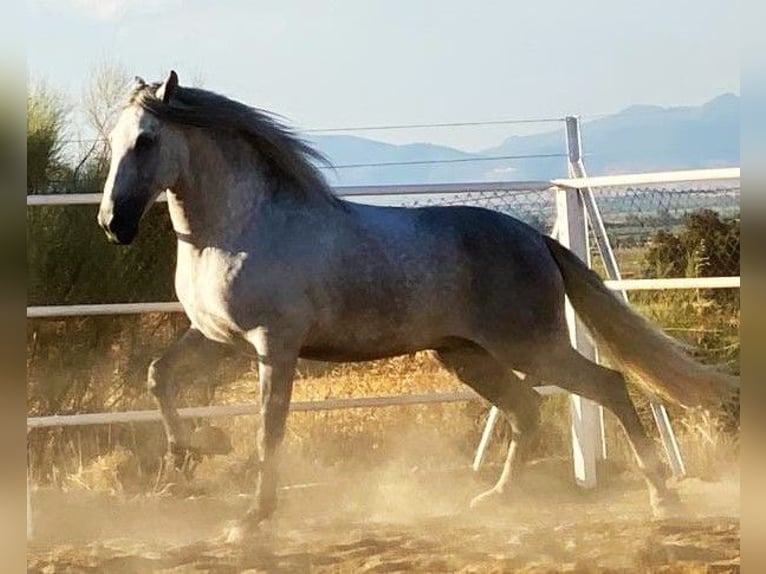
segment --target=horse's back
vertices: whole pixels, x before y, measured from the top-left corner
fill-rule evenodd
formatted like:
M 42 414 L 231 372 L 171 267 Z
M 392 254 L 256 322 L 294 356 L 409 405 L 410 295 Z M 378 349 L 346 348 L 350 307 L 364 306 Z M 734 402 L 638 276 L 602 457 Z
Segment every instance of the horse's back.
M 519 220 L 490 210 L 472 207 L 381 208 L 369 206 L 353 206 L 352 212 L 355 222 L 345 250 L 335 262 L 335 271 L 325 278 L 329 285 L 319 287 L 327 296 L 315 329 L 316 341 L 336 340 L 335 347 L 351 347 L 358 351 L 372 346 L 385 355 L 434 347 L 456 338 L 476 340 L 501 336 L 526 337 L 560 323 L 564 292 L 560 275 L 539 232 Z
M 540 232 L 516 218 L 491 210 L 468 206 L 449 208 L 431 208 L 424 210 L 422 216 L 432 227 L 450 229 L 455 239 L 455 248 L 460 255 L 460 263 L 470 282 L 464 293 L 472 321 L 488 327 L 496 327 L 506 330 L 520 330 L 560 324 L 564 290 L 562 278 Z

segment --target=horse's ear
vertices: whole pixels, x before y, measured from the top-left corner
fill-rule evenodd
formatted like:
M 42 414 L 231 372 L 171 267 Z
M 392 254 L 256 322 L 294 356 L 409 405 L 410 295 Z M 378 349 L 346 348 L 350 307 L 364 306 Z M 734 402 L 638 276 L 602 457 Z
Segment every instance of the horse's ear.
M 158 89 L 156 93 L 157 98 L 161 99 L 166 104 L 169 102 L 178 86 L 178 77 L 175 71 L 171 71 L 168 78 Z
M 145 81 L 142 77 L 138 76 L 134 76 L 134 80 L 138 88 L 143 88 L 147 85 Z

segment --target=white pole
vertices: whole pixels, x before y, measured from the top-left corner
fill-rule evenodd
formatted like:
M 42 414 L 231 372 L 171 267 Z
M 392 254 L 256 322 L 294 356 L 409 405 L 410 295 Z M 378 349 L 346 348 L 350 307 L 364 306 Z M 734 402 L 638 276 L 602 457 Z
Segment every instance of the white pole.
M 593 191 L 590 187 L 585 186 L 579 189 L 580 195 L 586 207 L 589 220 L 597 246 L 605 267 L 609 279 L 619 283 L 622 279 L 615 255 L 610 243 L 602 217 L 597 205 Z M 654 397 L 650 397 L 651 410 L 660 433 L 664 448 L 673 471 L 676 476 L 685 476 L 685 469 L 679 447 L 666 410 L 663 404 Z M 586 182 L 588 177 L 580 154 L 575 162 L 570 162 L 571 171 L 570 175 L 577 178 L 582 182 Z M 576 132 L 579 139 L 579 123 L 577 119 L 572 117 L 573 128 Z M 627 292 L 623 289 L 619 289 L 619 294 L 625 302 L 629 302 Z M 601 432 L 604 433 L 603 408 L 600 408 L 600 418 Z M 602 457 L 606 458 L 605 440 L 602 435 Z M 567 123 L 569 128 L 569 117 Z
M 594 488 L 597 482 L 596 469 L 596 460 L 604 451 L 603 431 L 600 407 L 597 403 L 576 395 L 570 395 L 573 458 L 575 478 L 578 484 L 585 488 Z M 590 258 L 585 208 L 581 195 L 576 189 L 567 188 L 556 190 L 559 241 L 590 266 Z M 596 349 L 586 334 L 584 327 L 576 316 L 573 308 L 567 298 L 566 313 L 572 344 L 582 355 L 591 360 L 596 360 Z M 582 147 L 578 119 L 573 117 L 566 117 L 566 131 L 569 172 L 570 177 L 576 177 L 575 167 L 582 159 Z
M 493 405 L 490 410 L 482 435 L 479 445 L 476 452 L 472 467 L 474 471 L 478 471 L 483 461 L 488 444 L 500 413 L 499 409 Z

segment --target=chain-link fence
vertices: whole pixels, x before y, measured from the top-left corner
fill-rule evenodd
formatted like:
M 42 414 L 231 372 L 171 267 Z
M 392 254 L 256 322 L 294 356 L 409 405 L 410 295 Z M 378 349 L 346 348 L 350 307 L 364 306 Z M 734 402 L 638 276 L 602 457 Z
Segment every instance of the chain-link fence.
M 544 233 L 550 233 L 556 218 L 555 194 L 549 190 L 522 190 L 520 191 L 498 191 L 476 192 L 450 195 L 428 196 L 417 198 L 405 204 L 415 206 L 442 205 L 467 205 L 487 208 L 501 212 L 521 220 Z
M 624 278 L 739 276 L 739 182 L 710 181 L 691 184 L 643 187 L 607 187 L 594 190 L 596 201 Z M 544 233 L 550 233 L 556 219 L 555 191 L 534 189 L 530 190 L 498 190 L 475 192 L 380 197 L 372 199 L 377 203 L 413 206 L 468 205 L 483 207 L 499 211 L 520 219 Z M 599 256 L 594 238 L 591 242 L 594 265 L 599 269 Z
M 621 271 L 625 278 L 694 277 L 739 276 L 740 238 L 739 183 L 704 182 L 693 186 L 655 186 L 644 188 L 616 187 L 595 189 L 596 199 Z

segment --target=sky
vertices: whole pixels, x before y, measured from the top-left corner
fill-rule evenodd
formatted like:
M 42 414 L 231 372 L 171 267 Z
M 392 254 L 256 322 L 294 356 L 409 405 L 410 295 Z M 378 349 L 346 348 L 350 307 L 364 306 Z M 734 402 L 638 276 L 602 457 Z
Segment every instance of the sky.
M 175 68 L 182 84 L 201 83 L 204 87 L 281 115 L 300 128 L 317 128 L 549 118 L 573 114 L 585 117 L 613 113 L 634 104 L 697 105 L 725 92 L 739 93 L 740 56 L 738 3 L 722 0 L 647 0 L 623 3 L 612 0 L 461 1 L 391 0 L 271 0 L 29 0 L 26 37 L 28 70 L 31 81 L 43 81 L 64 93 L 75 105 L 96 65 L 106 61 L 121 65 L 131 74 L 158 81 Z M 535 125 L 363 132 L 358 135 L 396 143 L 427 141 L 475 151 L 496 145 L 511 135 L 551 129 L 549 124 Z

